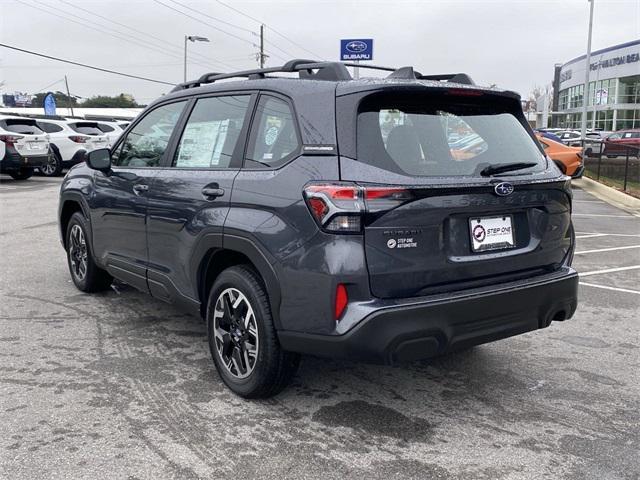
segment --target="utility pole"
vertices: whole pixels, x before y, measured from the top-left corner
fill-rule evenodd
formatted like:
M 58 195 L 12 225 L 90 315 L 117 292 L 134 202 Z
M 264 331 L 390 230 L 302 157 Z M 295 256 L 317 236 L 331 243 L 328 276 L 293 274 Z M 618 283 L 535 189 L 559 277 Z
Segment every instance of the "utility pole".
M 67 93 L 68 105 L 69 110 L 70 108 L 71 116 L 75 116 L 74 115 L 72 104 L 72 100 L 70 94 L 67 77 L 66 74 L 64 78 L 65 79 L 66 91 Z
M 581 131 L 581 137 L 583 140 L 586 136 L 587 120 L 587 110 L 589 85 L 590 71 L 591 49 L 593 18 L 594 6 L 595 0 L 588 0 L 590 4 L 590 9 L 588 33 L 588 38 L 586 58 L 585 77 L 582 112 Z M 595 87 L 594 89 L 594 95 L 595 93 Z
M 264 26 L 265 25 L 261 24 L 260 29 L 260 46 L 259 59 L 260 69 L 264 68 L 264 67 L 266 56 L 264 52 Z

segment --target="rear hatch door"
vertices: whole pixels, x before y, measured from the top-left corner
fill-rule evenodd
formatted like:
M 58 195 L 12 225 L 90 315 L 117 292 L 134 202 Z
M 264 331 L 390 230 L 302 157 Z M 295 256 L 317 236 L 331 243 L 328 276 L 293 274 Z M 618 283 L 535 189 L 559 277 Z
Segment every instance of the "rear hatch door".
M 89 136 L 85 143 L 87 150 L 92 150 L 100 148 L 108 148 L 110 144 L 108 137 L 99 127 L 96 122 L 77 122 L 69 124 L 72 129 L 80 134 Z
M 383 92 L 363 96 L 358 102 L 357 117 L 356 150 L 341 149 L 341 179 L 354 182 L 363 188 L 366 207 L 364 222 L 364 243 L 372 293 L 383 298 L 416 296 L 520 279 L 555 270 L 561 266 L 571 247 L 570 217 L 571 205 L 569 184 L 542 152 L 525 122 L 519 102 L 513 98 L 484 93 L 473 95 L 442 89 L 435 92 Z
M 17 152 L 24 156 L 40 156 L 48 154 L 49 146 L 49 142 L 47 134 L 38 128 L 35 120 L 26 118 L 24 119 L 6 119 L 0 120 L 0 125 L 6 132 L 15 133 L 15 137 L 12 143 Z

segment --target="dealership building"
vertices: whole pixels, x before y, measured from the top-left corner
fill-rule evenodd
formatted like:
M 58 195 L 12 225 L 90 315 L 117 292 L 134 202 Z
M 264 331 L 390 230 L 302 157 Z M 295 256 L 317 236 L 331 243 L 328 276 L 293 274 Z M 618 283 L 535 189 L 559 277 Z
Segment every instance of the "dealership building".
M 640 40 L 636 40 L 592 52 L 590 62 L 590 81 L 586 90 L 587 106 L 587 128 L 604 130 L 608 131 L 632 128 L 640 128 Z M 582 55 L 564 64 L 555 66 L 553 87 L 552 126 L 570 129 L 581 129 L 583 103 L 585 98 L 585 79 L 586 55 Z

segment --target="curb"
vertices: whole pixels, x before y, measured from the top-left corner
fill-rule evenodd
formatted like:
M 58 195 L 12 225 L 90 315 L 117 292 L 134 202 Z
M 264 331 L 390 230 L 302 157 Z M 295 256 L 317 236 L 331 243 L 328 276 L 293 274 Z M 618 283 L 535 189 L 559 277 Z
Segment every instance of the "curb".
M 584 176 L 582 178 L 572 180 L 572 186 L 583 190 L 612 205 L 636 216 L 640 216 L 640 199 L 636 198 Z

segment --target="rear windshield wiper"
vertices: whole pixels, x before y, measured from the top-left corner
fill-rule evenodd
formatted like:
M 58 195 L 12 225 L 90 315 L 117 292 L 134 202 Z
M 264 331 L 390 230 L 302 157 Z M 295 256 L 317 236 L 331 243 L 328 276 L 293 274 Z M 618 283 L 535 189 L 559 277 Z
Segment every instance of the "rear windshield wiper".
M 480 173 L 483 176 L 490 176 L 495 174 L 518 170 L 529 168 L 538 165 L 536 162 L 516 162 L 512 163 L 507 163 L 490 165 L 483 169 Z

